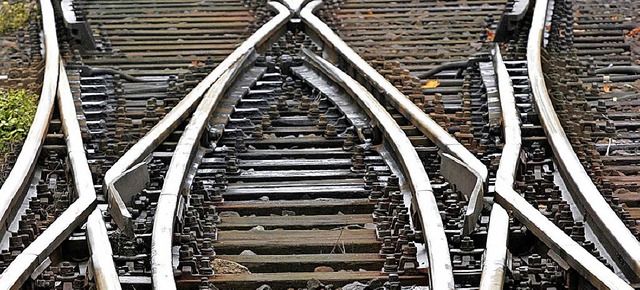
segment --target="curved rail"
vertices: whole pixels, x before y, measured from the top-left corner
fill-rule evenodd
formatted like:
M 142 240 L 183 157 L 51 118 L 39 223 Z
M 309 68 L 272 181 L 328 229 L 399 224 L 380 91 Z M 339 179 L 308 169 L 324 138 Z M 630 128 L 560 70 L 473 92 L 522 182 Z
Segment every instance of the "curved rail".
M 367 89 L 347 74 L 320 57 L 313 54 L 309 54 L 310 59 L 317 64 L 320 69 L 353 96 L 360 106 L 379 127 L 387 141 L 393 149 L 409 185 L 414 201 L 418 206 L 418 214 L 424 227 L 423 234 L 426 241 L 431 271 L 431 289 L 454 289 L 454 282 L 450 256 L 447 241 L 442 222 L 439 216 L 434 217 L 434 213 L 439 214 L 437 203 L 427 174 L 414 147 L 404 132 L 392 117 Z
M 245 57 L 230 68 L 216 81 L 208 91 L 193 114 L 176 147 L 171 160 L 157 204 L 154 221 L 152 236 L 151 266 L 153 270 L 152 277 L 154 289 L 176 289 L 176 285 L 173 272 L 172 257 L 172 240 L 174 229 L 174 220 L 180 197 L 188 188 L 184 182 L 190 169 L 198 148 L 199 142 L 212 112 L 221 99 L 226 89 L 232 82 L 247 58 Z
M 322 2 L 318 0 L 311 2 L 301 10 L 300 16 L 303 20 L 323 42 L 326 45 L 333 49 L 338 53 L 357 70 L 360 75 L 366 79 L 368 83 L 375 87 L 379 91 L 385 93 L 388 97 L 388 101 L 421 132 L 437 145 L 442 150 L 446 153 L 458 159 L 474 170 L 481 178 L 482 184 L 486 184 L 488 173 L 487 167 L 453 137 L 419 108 L 408 98 L 365 61 L 323 22 L 313 14 L 319 8 Z M 465 215 L 478 215 L 477 205 L 473 206 L 470 204 Z M 478 202 L 482 202 L 482 197 L 474 199 Z
M 404 116 L 411 121 L 414 126 L 436 144 L 442 150 L 460 160 L 475 170 L 482 178 L 482 184 L 486 183 L 488 171 L 484 164 L 471 153 L 461 144 L 414 104 L 401 92 L 366 62 L 323 22 L 312 13 L 323 3 L 317 0 L 311 2 L 301 10 L 300 15 L 306 25 L 322 40 L 324 44 L 332 48 L 354 67 L 358 72 L 364 78 L 379 91 L 387 94 L 389 102 Z M 448 289 L 448 282 L 441 282 L 437 280 L 432 282 L 432 289 Z M 452 269 L 438 269 L 432 268 L 432 279 L 443 277 L 436 273 L 447 273 Z M 430 267 L 439 267 L 443 265 L 435 264 L 430 262 Z M 437 215 L 433 218 L 440 220 L 441 216 Z
M 49 123 L 52 117 L 58 79 L 58 70 L 60 57 L 56 32 L 54 13 L 50 0 L 40 0 L 44 38 L 45 56 L 45 67 L 41 93 L 36 113 L 16 162 L 9 175 L 0 189 L 0 236 L 4 235 L 12 221 L 21 202 L 28 187 L 39 155 L 47 133 Z
M 518 161 L 521 149 L 521 140 L 520 119 L 515 106 L 515 102 L 509 76 L 501 56 L 498 44 L 493 52 L 498 81 L 506 142 L 502 154 L 496 178 L 496 201 L 512 211 L 513 215 L 530 230 L 558 256 L 599 289 L 631 289 L 631 287 L 589 253 L 544 216 L 513 189 Z M 503 236 L 493 237 L 490 228 L 481 284 L 481 289 L 502 289 L 502 282 L 504 273 L 502 260 L 506 249 L 506 232 Z M 539 0 L 536 6 L 536 13 L 534 17 L 540 19 L 539 12 L 539 4 L 546 12 L 546 0 Z M 508 217 L 498 213 L 498 221 L 508 223 Z M 491 215 L 493 224 L 495 217 L 496 204 Z M 496 250 L 490 247 L 490 243 L 498 242 Z M 530 60 L 529 66 L 533 65 Z
M 521 139 L 520 118 L 516 106 L 513 87 L 505 64 L 502 59 L 499 46 L 497 43 L 492 52 L 494 67 L 497 78 L 503 125 L 503 130 L 505 143 L 501 154 L 499 166 L 496 174 L 495 191 L 501 191 L 505 188 L 511 189 L 515 181 L 515 176 L 522 143 Z M 480 289 L 502 289 L 504 283 L 505 267 L 509 228 L 509 215 L 500 204 L 494 203 L 491 213 L 485 254 L 480 285 Z
M 461 144 L 427 115 L 393 85 L 388 81 L 365 61 L 323 22 L 313 14 L 315 10 L 319 9 L 322 2 L 317 0 L 311 2 L 301 10 L 300 15 L 304 22 L 322 39 L 325 44 L 329 45 L 342 56 L 345 60 L 349 61 L 358 72 L 380 91 L 387 94 L 389 100 L 400 113 L 411 121 L 414 126 L 436 144 L 440 149 L 462 161 L 475 170 L 483 177 L 483 184 L 486 180 L 488 171 L 484 164 L 479 160 Z
M 116 179 L 132 166 L 141 162 L 177 128 L 189 115 L 196 107 L 207 89 L 222 76 L 225 72 L 254 47 L 263 43 L 292 17 L 292 13 L 282 4 L 275 2 L 269 2 L 272 8 L 279 13 L 259 29 L 236 49 L 193 89 L 143 137 L 122 156 L 105 174 L 103 187 L 107 192 L 107 197 L 110 211 L 115 222 L 126 233 L 132 233 L 131 215 L 120 195 L 109 190 Z
M 95 198 L 96 194 L 93 180 L 84 149 L 81 132 L 69 83 L 64 65 L 61 61 L 60 68 L 58 90 L 58 105 L 63 129 L 66 134 L 67 149 L 70 162 L 73 169 L 73 179 L 75 183 L 75 188 L 80 198 Z M 102 217 L 100 209 L 96 208 L 91 212 L 86 223 L 86 237 L 91 255 L 91 266 L 93 267 L 97 289 L 119 290 L 121 288 L 113 259 L 111 246 L 104 221 Z
M 625 263 L 640 278 L 640 244 L 614 212 L 594 184 L 575 153 L 555 112 L 553 104 L 550 99 L 544 78 L 541 62 L 541 55 L 542 37 L 545 30 L 545 22 L 548 0 L 537 0 L 535 7 L 532 24 L 528 38 L 527 52 L 528 72 L 534 98 L 535 106 L 547 137 L 555 155 L 563 157 L 556 160 L 561 174 L 578 206 L 585 210 L 593 225 L 600 233 L 600 237 L 609 243 L 610 247 L 604 244 L 611 257 L 618 263 Z
M 349 63 L 371 84 L 382 92 L 386 93 L 389 99 L 399 112 L 412 121 L 414 125 L 440 148 L 444 151 L 454 156 L 476 170 L 483 178 L 485 184 L 488 170 L 479 160 L 432 120 L 374 69 L 370 66 L 319 19 L 313 15 L 313 11 L 321 5 L 321 1 L 313 1 L 302 10 L 301 15 L 304 21 L 321 39 L 324 43 L 338 52 Z M 553 249 L 583 276 L 588 277 L 600 272 L 601 276 L 589 281 L 595 285 L 605 289 L 608 285 L 613 289 L 631 289 L 628 285 L 592 256 L 529 204 L 509 186 L 497 192 L 496 199 L 500 204 L 513 212 L 516 218 L 524 224 L 549 247 Z M 495 212 L 491 216 L 497 216 L 504 221 L 505 213 Z M 500 261 L 495 269 L 500 269 Z M 496 255 L 504 255 L 498 251 Z
M 257 43 L 264 42 L 290 18 L 290 11 L 281 4 L 269 2 L 272 6 L 278 10 L 280 14 L 262 27 L 253 35 L 235 52 L 238 56 L 232 54 L 230 58 L 234 60 L 231 67 L 219 65 L 225 69 L 222 74 L 209 89 L 193 114 L 178 143 L 173 154 L 157 204 L 152 235 L 152 246 L 151 261 L 153 285 L 154 289 L 176 289 L 176 285 L 173 272 L 172 257 L 171 249 L 175 214 L 179 198 L 185 189 L 184 182 L 197 149 L 198 142 L 204 130 L 207 120 L 221 98 L 226 88 L 230 85 Z
M 78 194 L 78 198 L 33 242 L 10 264 L 0 277 L 0 287 L 7 287 L 1 289 L 18 289 L 25 282 L 34 270 L 38 266 L 49 257 L 72 232 L 77 227 L 83 223 L 96 206 L 96 195 L 92 178 L 86 157 L 76 113 L 64 67 L 60 66 L 60 81 L 58 85 L 59 107 L 66 142 L 69 161 L 73 172 L 74 187 Z M 115 266 L 112 273 L 115 274 Z M 115 289 L 113 288 L 100 288 L 104 289 Z
M 522 144 L 519 114 L 517 110 L 512 85 L 506 67 L 502 59 L 498 44 L 493 50 L 494 64 L 496 68 L 504 128 L 504 137 L 505 143 L 496 175 L 495 189 L 496 193 L 496 201 L 512 211 L 515 217 L 537 236 L 544 243 L 572 267 L 595 286 L 601 289 L 630 289 L 627 284 L 544 216 L 513 189 L 518 162 Z M 508 228 L 508 216 L 500 205 L 494 204 L 489 231 L 480 289 L 501 289 L 504 282 L 504 263 L 506 251 Z

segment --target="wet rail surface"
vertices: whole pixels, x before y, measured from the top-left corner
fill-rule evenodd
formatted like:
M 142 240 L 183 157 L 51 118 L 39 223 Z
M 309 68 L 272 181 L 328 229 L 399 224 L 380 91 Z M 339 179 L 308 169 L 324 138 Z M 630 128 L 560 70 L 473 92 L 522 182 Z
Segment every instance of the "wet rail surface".
M 533 62 L 525 59 L 536 33 L 550 27 L 540 40 L 552 48 L 552 61 L 571 39 L 567 21 L 570 2 L 543 4 L 517 2 L 423 3 L 409 10 L 410 3 L 313 2 L 289 9 L 278 3 L 161 1 L 119 2 L 54 2 L 62 56 L 56 102 L 42 148 L 24 182 L 34 184 L 15 199 L 24 205 L 6 221 L 14 224 L 7 234 L 0 279 L 8 288 L 43 289 L 82 289 L 91 285 L 101 289 L 259 289 L 280 288 L 332 289 L 343 287 L 398 289 L 403 286 L 449 289 L 613 288 L 620 289 L 635 282 L 632 243 L 610 246 L 625 233 L 606 235 L 597 219 L 583 221 L 585 205 L 575 193 L 573 175 L 568 174 L 539 112 L 554 109 L 552 105 L 535 106 L 537 83 L 529 81 Z M 595 177 L 626 169 L 582 161 L 592 177 L 623 222 L 634 235 L 633 183 L 617 183 Z M 606 54 L 633 47 L 633 43 L 593 52 L 590 45 L 577 44 L 579 60 L 603 53 L 594 66 L 604 66 Z M 617 76 L 605 77 L 600 94 L 618 92 L 615 82 L 633 80 Z M 595 82 L 588 73 L 621 74 L 630 68 L 601 71 L 588 67 L 578 83 Z M 607 25 L 622 31 L 632 38 L 632 23 Z M 379 43 L 383 53 L 367 52 L 364 43 Z M 313 13 L 344 37 L 342 43 Z M 588 20 L 573 32 L 594 29 Z M 583 154 L 574 143 L 578 156 L 600 160 L 591 153 Z M 629 156 L 630 145 L 613 153 Z M 601 137 L 591 134 L 596 150 Z M 512 37 L 493 33 L 509 29 Z M 595 38 L 583 42 L 617 41 Z M 615 187 L 614 196 L 601 189 Z M 436 33 L 449 28 L 451 36 Z M 563 119 L 562 105 L 554 107 Z M 576 60 L 569 69 L 584 65 Z M 494 47 L 492 40 L 506 42 Z

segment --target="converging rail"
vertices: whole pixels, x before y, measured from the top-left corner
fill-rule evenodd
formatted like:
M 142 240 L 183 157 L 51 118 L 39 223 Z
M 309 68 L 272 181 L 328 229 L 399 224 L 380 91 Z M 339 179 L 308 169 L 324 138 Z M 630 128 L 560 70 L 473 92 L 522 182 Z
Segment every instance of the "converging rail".
M 206 90 L 210 88 L 229 68 L 237 62 L 254 47 L 263 43 L 288 21 L 292 16 L 290 11 L 282 4 L 275 2 L 268 2 L 270 6 L 274 8 L 278 13 L 275 17 L 263 26 L 244 42 L 222 62 L 203 80 L 193 89 L 156 125 L 121 157 L 105 174 L 103 187 L 106 192 L 111 214 L 118 225 L 124 232 L 132 235 L 133 226 L 131 220 L 131 216 L 120 194 L 116 192 L 113 184 L 123 173 L 142 161 L 174 131 L 189 115 L 196 107 Z
M 640 277 L 640 244 L 614 212 L 600 193 L 583 167 L 572 147 L 559 120 L 549 96 L 543 73 L 541 59 L 542 39 L 545 26 L 548 0 L 536 1 L 535 9 L 527 46 L 527 57 L 529 77 L 534 96 L 535 104 L 546 134 L 556 156 L 562 158 L 556 158 L 560 172 L 567 183 L 569 190 L 578 206 L 587 212 L 590 221 L 598 232 L 598 236 L 613 259 L 618 263 L 626 263 L 636 275 Z M 595 271 L 594 274 L 600 275 L 600 271 Z M 572 255 L 576 258 L 580 256 Z
M 40 0 L 42 15 L 45 55 L 45 65 L 42 89 L 36 113 L 29 131 L 15 164 L 0 190 L 0 236 L 4 236 L 10 225 L 19 207 L 17 206 L 23 198 L 26 192 L 47 132 L 49 124 L 54 108 L 60 56 L 55 24 L 54 10 L 49 0 Z
M 22 163 L 18 158 L 18 166 L 13 169 L 21 170 L 24 186 L 28 185 L 35 167 L 38 154 L 46 136 L 48 126 L 53 110 L 57 88 L 58 104 L 69 158 L 73 175 L 74 184 L 78 197 L 52 224 L 12 261 L 0 277 L 0 286 L 4 289 L 19 289 L 35 269 L 46 260 L 71 233 L 78 226 L 84 222 L 96 205 L 96 196 L 85 152 L 66 73 L 60 59 L 54 20 L 53 8 L 50 2 L 46 0 L 41 2 L 42 17 L 45 39 L 45 51 L 46 59 L 45 76 L 42 94 L 35 119 L 19 158 L 25 154 L 34 159 L 29 163 Z M 119 285 L 112 287 L 114 283 L 115 268 L 112 263 L 97 268 L 97 284 L 102 289 L 118 289 Z M 24 188 L 19 187 L 15 193 L 12 200 L 1 204 L 8 210 L 3 211 L 3 219 L 23 197 Z M 111 249 L 107 239 L 107 244 L 95 245 L 106 249 Z M 106 260 L 96 257 L 97 265 L 102 265 Z M 19 185 L 8 179 L 5 185 Z M 103 257 L 112 262 L 110 255 Z M 34 136 L 39 136 L 40 140 L 33 140 Z M 94 248 L 94 252 L 99 252 Z
M 492 54 L 494 67 L 498 84 L 503 125 L 503 131 L 505 143 L 501 155 L 500 163 L 496 173 L 495 190 L 497 192 L 504 187 L 512 189 L 516 172 L 517 162 L 520 152 L 521 141 L 520 120 L 515 106 L 514 91 L 500 52 L 499 45 L 495 45 Z M 485 257 L 483 263 L 483 271 L 480 285 L 480 289 L 502 289 L 505 277 L 505 268 L 509 228 L 509 215 L 501 205 L 496 202 L 492 208 Z
M 433 206 L 422 201 L 428 200 L 434 195 L 426 172 L 415 149 L 406 135 L 392 117 L 367 89 L 347 74 L 320 57 L 310 53 L 306 53 L 307 57 L 314 63 L 326 74 L 339 84 L 353 96 L 371 119 L 380 129 L 384 135 L 384 139 L 389 143 L 401 167 L 410 191 L 413 197 L 417 201 L 418 211 L 418 215 L 422 221 L 429 215 L 428 211 L 434 210 Z M 424 241 L 429 240 L 429 236 L 439 231 L 444 231 L 440 228 L 429 228 L 428 225 L 423 223 L 425 227 L 422 232 Z M 436 255 L 429 248 L 429 256 Z M 417 226 L 417 221 L 413 220 L 412 223 Z
M 220 95 L 233 79 L 232 75 L 236 73 L 256 46 L 261 45 L 278 32 L 291 16 L 291 12 L 282 4 L 269 1 L 269 5 L 279 13 L 250 37 L 220 64 L 170 112 L 142 138 L 119 159 L 105 175 L 105 184 L 104 188 L 108 190 L 108 196 L 111 212 L 118 226 L 128 233 L 132 233 L 133 226 L 131 220 L 131 215 L 128 211 L 120 194 L 116 192 L 113 183 L 127 170 L 136 164 L 143 161 L 180 123 L 188 117 L 190 112 L 196 110 L 175 151 L 158 204 L 152 239 L 152 247 L 151 260 L 153 272 L 152 276 L 153 284 L 156 289 L 175 289 L 176 285 L 173 273 L 171 245 L 173 230 L 173 223 L 179 194 L 184 189 L 183 181 L 189 169 L 194 152 L 194 141 L 201 134 L 210 112 L 219 100 Z M 179 164 L 173 160 L 179 160 Z
M 601 289 L 630 289 L 629 285 L 621 279 L 544 216 L 513 189 L 515 175 L 522 146 L 520 124 L 520 118 L 517 111 L 510 79 L 500 53 L 499 45 L 496 45 L 493 52 L 494 62 L 497 72 L 504 126 L 505 144 L 496 176 L 495 190 L 496 194 L 496 201 L 514 214 L 516 218 L 534 232 L 537 237 L 595 286 Z M 502 226 L 494 229 L 490 228 L 490 242 L 496 242 L 494 247 L 487 246 L 487 257 L 484 264 L 481 289 L 501 289 L 503 284 L 503 264 L 499 261 L 504 260 L 503 252 L 506 248 L 507 233 Z M 495 203 L 492 213 L 492 224 L 508 223 L 508 216 L 503 213 L 504 209 Z M 496 231 L 496 235 L 491 235 L 492 231 Z
M 463 0 L 442 4 L 404 0 L 380 0 L 372 4 L 349 0 L 216 1 L 178 0 L 128 2 L 121 0 L 40 1 L 45 60 L 42 90 L 35 117 L 16 162 L 0 192 L 0 233 L 9 245 L 0 258 L 0 289 L 94 287 L 99 290 L 142 289 L 320 289 L 325 286 L 388 289 L 411 285 L 437 290 L 536 287 L 631 289 L 640 277 L 640 244 L 634 235 L 635 210 L 619 213 L 599 191 L 601 166 L 585 166 L 572 134 L 560 104 L 556 114 L 556 83 L 546 84 L 543 69 L 551 45 L 573 41 L 571 3 L 537 0 L 532 8 L 528 0 Z M 59 44 L 55 19 L 64 6 L 64 32 L 71 42 Z M 587 71 L 573 61 L 569 70 L 583 69 L 568 86 L 581 86 Z M 435 21 L 434 30 L 453 29 L 441 35 L 423 29 L 426 21 Z M 587 135 L 579 142 L 600 142 L 601 134 Z M 606 122 L 608 139 L 620 128 Z M 32 22 L 28 34 L 37 35 L 37 22 Z M 380 46 L 379 51 L 366 49 L 367 41 Z M 617 190 L 610 203 L 620 207 Z M 611 106 L 598 100 L 598 112 Z M 620 51 L 615 44 L 600 53 Z M 504 8 L 502 22 L 492 20 Z M 590 27 L 591 15 L 578 27 Z M 583 111 L 595 105 L 590 98 Z
M 154 287 L 165 289 L 174 287 L 173 270 L 171 259 L 171 236 L 174 232 L 173 221 L 178 204 L 183 204 L 179 200 L 182 192 L 188 189 L 189 179 L 188 174 L 196 152 L 198 143 L 206 122 L 209 116 L 218 103 L 224 90 L 230 83 L 243 65 L 244 59 L 237 62 L 222 75 L 209 90 L 196 110 L 182 135 L 174 153 L 172 159 L 159 200 L 154 223 L 152 261 Z M 375 123 L 379 125 L 385 137 L 393 149 L 393 154 L 398 156 L 401 167 L 411 191 L 418 206 L 418 215 L 426 227 L 421 229 L 425 240 L 432 240 L 442 236 L 440 243 L 446 245 L 446 240 L 439 216 L 435 228 L 428 225 L 433 219 L 427 216 L 439 212 L 435 202 L 425 203 L 433 195 L 427 174 L 418 157 L 417 153 L 404 133 L 379 103 L 361 85 L 327 62 L 307 52 L 307 56 L 322 71 L 330 76 L 353 96 L 357 97 L 357 101 Z M 448 250 L 439 253 L 433 252 L 440 247 L 429 245 L 429 257 L 443 257 L 442 261 L 435 259 L 430 269 L 442 266 L 434 262 L 443 263 L 451 268 Z M 432 276 L 432 280 L 447 281 L 447 289 L 453 289 L 453 279 L 448 280 Z M 251 50 L 244 55 L 251 55 Z
M 628 284 L 623 281 L 558 228 L 514 191 L 512 187 L 517 157 L 520 150 L 519 141 L 519 123 L 513 123 L 515 116 L 509 116 L 515 111 L 509 109 L 503 112 L 504 120 L 508 124 L 505 130 L 507 145 L 499 168 L 501 168 L 496 185 L 497 200 L 499 204 L 513 211 L 516 217 L 531 230 L 548 246 L 553 249 L 581 274 L 596 286 L 603 288 L 629 288 Z M 373 69 L 368 69 L 368 64 L 335 35 L 329 28 L 313 15 L 313 11 L 320 5 L 321 1 L 313 1 L 302 10 L 301 16 L 323 40 L 324 44 L 332 48 L 346 60 L 368 81 L 373 84 L 389 84 L 381 90 L 389 93 L 400 108 L 401 113 L 410 115 L 410 120 L 425 120 L 412 122 L 442 149 L 446 151 L 450 150 L 462 160 L 486 176 L 486 168 L 464 148 L 425 115 L 395 88 Z M 503 283 L 503 265 L 505 257 L 507 228 L 508 223 L 506 213 L 497 207 L 491 215 L 497 219 L 491 222 L 487 244 L 487 254 L 483 276 L 482 289 L 488 289 L 501 288 Z M 508 84 L 500 83 L 501 97 L 504 93 L 508 97 Z M 504 65 L 497 61 L 497 70 L 504 80 L 505 76 L 502 70 Z M 508 102 L 501 106 L 510 106 Z M 494 222 L 497 226 L 492 230 Z M 434 126 L 425 125 L 430 123 Z
M 190 181 L 194 176 L 188 176 L 197 153 L 201 137 L 211 113 L 221 100 L 226 89 L 233 81 L 251 54 L 251 50 L 224 72 L 220 78 L 211 86 L 194 112 L 177 145 L 172 157 L 158 201 L 152 236 L 152 243 L 151 264 L 153 271 L 152 277 L 154 289 L 176 289 L 176 283 L 174 278 L 172 260 L 172 237 L 174 233 L 174 220 L 177 216 L 176 212 L 179 204 L 185 204 L 183 194 L 189 191 Z
M 69 158 L 73 169 L 75 185 L 79 198 L 95 200 L 96 194 L 92 176 L 86 156 L 74 102 L 64 64 L 61 61 L 58 88 L 58 105 L 63 127 L 65 132 Z M 66 222 L 71 230 L 86 218 L 86 238 L 91 254 L 91 266 L 95 274 L 95 280 L 97 289 L 117 290 L 121 288 L 113 259 L 113 254 L 106 227 L 100 209 L 95 208 L 88 217 L 84 214 L 78 217 L 79 221 L 72 222 L 61 220 L 61 224 Z
M 322 1 L 312 1 L 302 9 L 300 15 L 302 19 L 316 35 L 322 39 L 322 43 L 332 48 L 344 58 L 352 63 L 362 76 L 367 77 L 370 83 L 380 87 L 380 90 L 392 96 L 392 103 L 397 103 L 402 114 L 407 115 L 410 120 L 414 120 L 417 128 L 437 144 L 441 148 L 469 165 L 477 171 L 486 179 L 487 173 L 486 167 L 459 143 L 412 103 L 382 76 L 372 68 L 332 31 L 329 27 L 313 14 L 321 5 Z M 423 216 L 421 222 L 428 231 L 426 242 L 428 243 L 431 285 L 434 289 L 452 289 L 454 284 L 448 252 L 447 240 L 442 229 L 442 221 L 432 195 L 425 202 L 436 209 L 423 212 L 428 216 Z M 471 211 L 475 208 L 470 205 Z

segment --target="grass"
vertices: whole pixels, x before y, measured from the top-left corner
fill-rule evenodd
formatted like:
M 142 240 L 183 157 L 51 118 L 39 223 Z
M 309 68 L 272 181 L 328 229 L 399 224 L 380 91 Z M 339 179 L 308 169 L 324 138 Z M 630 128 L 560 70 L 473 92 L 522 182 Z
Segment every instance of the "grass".
M 0 35 L 5 35 L 14 32 L 25 25 L 25 23 L 28 19 L 31 12 L 34 8 L 30 2 L 24 3 L 16 3 L 12 4 L 6 1 L 5 0 L 0 8 Z
M 0 152 L 5 153 L 9 147 L 17 142 L 21 142 L 27 135 L 35 114 L 37 106 L 38 95 L 23 89 L 16 90 L 11 88 L 10 90 L 0 91 Z

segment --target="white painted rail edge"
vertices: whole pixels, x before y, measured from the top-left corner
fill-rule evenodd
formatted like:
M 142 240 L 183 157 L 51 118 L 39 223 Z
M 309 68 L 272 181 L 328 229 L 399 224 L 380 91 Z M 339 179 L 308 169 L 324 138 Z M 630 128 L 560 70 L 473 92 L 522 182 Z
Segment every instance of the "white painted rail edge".
M 58 80 L 59 54 L 58 42 L 56 32 L 54 13 L 50 0 L 40 0 L 40 6 L 42 17 L 45 52 L 45 68 L 41 94 L 35 115 L 27 136 L 24 142 L 15 164 L 0 190 L 0 236 L 3 236 L 13 219 L 17 206 L 22 200 L 31 179 L 39 155 L 47 133 L 48 128 L 53 112 L 53 108 L 55 101 L 56 88 Z
M 72 95 L 64 64 L 61 62 L 60 68 L 58 90 L 58 104 L 63 128 L 66 134 L 67 149 L 74 175 L 75 188 L 78 193 L 79 197 L 95 198 L 96 194 L 91 172 L 88 164 L 82 139 L 82 136 Z M 121 289 L 112 255 L 112 251 L 111 246 L 104 221 L 101 214 L 100 209 L 95 208 L 89 216 L 86 225 L 86 237 L 91 255 L 91 267 L 92 265 L 96 285 L 98 290 L 117 290 Z
M 36 267 L 42 263 L 73 231 L 77 227 L 83 223 L 96 206 L 96 196 L 90 171 L 85 154 L 75 109 L 71 96 L 68 82 L 64 68 L 60 65 L 60 84 L 58 84 L 59 107 L 69 160 L 73 174 L 74 186 L 78 194 L 78 199 L 71 204 L 53 223 L 10 264 L 0 277 L 0 289 L 19 289 L 28 278 Z
M 581 164 L 570 143 L 555 112 L 553 104 L 550 99 L 545 82 L 541 64 L 541 54 L 542 36 L 545 29 L 545 22 L 548 0 L 537 0 L 535 7 L 531 29 L 528 37 L 527 54 L 528 72 L 534 97 L 534 102 L 541 122 L 555 155 L 563 157 L 556 160 L 562 176 L 579 207 L 582 206 L 586 212 L 589 219 L 593 222 L 592 226 L 601 232 L 600 240 L 606 239 L 613 247 L 605 247 L 612 258 L 621 256 L 624 261 L 636 275 L 640 278 L 640 244 L 614 212 L 601 194 Z
M 193 114 L 180 139 L 174 151 L 157 204 L 155 215 L 152 235 L 151 256 L 152 278 L 154 289 L 161 290 L 176 289 L 176 283 L 174 278 L 172 260 L 172 244 L 174 228 L 174 220 L 180 196 L 187 190 L 184 183 L 199 145 L 200 140 L 210 116 L 217 105 L 224 95 L 225 90 L 232 83 L 247 59 L 249 52 L 221 76 L 209 89 Z
M 386 110 L 367 89 L 348 75 L 325 60 L 313 54 L 308 54 L 311 60 L 316 63 L 321 70 L 352 95 L 371 118 L 379 126 L 387 141 L 393 148 L 414 196 L 414 201 L 418 206 L 418 213 L 422 222 L 424 238 L 427 244 L 430 272 L 430 289 L 454 289 L 454 281 L 448 244 L 438 207 L 426 172 L 414 147 L 404 132 Z
M 235 50 L 222 62 L 162 119 L 143 137 L 122 156 L 105 174 L 103 188 L 107 190 L 116 178 L 132 166 L 141 162 L 179 126 L 195 108 L 205 92 L 212 84 L 220 78 L 223 73 L 243 56 L 256 46 L 263 43 L 292 17 L 290 10 L 280 3 L 274 2 L 267 3 L 279 13 L 261 27 Z M 123 229 L 132 228 L 131 215 L 128 211 L 123 201 L 119 195 L 107 191 L 107 198 L 114 221 Z

